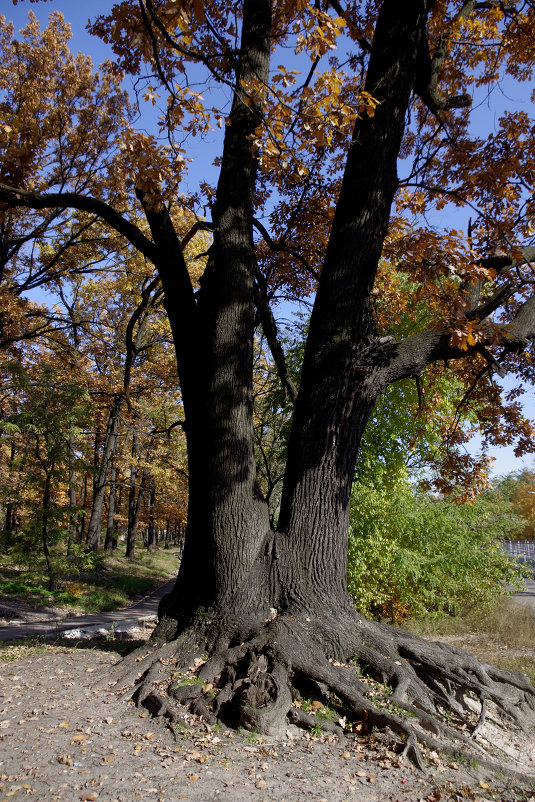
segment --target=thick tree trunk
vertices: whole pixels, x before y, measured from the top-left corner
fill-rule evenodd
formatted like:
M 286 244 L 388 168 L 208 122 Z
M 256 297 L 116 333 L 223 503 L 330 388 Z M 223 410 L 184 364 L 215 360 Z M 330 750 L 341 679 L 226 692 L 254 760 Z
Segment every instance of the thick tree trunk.
M 271 5 L 269 0 L 249 0 L 244 3 L 240 68 L 237 75 L 234 101 L 225 132 L 224 151 L 213 216 L 215 227 L 213 244 L 202 282 L 193 329 L 196 333 L 195 365 L 187 365 L 182 342 L 177 343 L 177 357 L 187 423 L 189 492 L 188 521 L 184 552 L 175 592 L 162 608 L 175 618 L 188 617 L 199 607 L 225 609 L 230 616 L 237 611 L 264 612 L 271 607 L 271 594 L 267 575 L 270 534 L 267 506 L 260 498 L 256 486 L 252 409 L 252 383 L 254 316 L 253 276 L 255 261 L 252 229 L 256 160 L 251 151 L 251 138 L 261 119 L 262 90 L 257 85 L 268 80 L 271 25 Z M 177 308 L 166 306 L 177 331 Z M 166 276 L 163 271 L 162 281 L 169 305 Z M 203 583 L 198 582 L 198 570 L 203 565 Z
M 252 231 L 255 164 L 249 140 L 261 121 L 261 84 L 268 79 L 271 10 L 269 0 L 244 0 L 242 42 L 233 104 L 225 133 L 225 143 L 213 217 L 214 240 L 198 297 L 194 298 L 183 263 L 171 256 L 177 240 L 168 216 L 143 204 L 158 250 L 158 264 L 175 343 L 186 421 L 190 494 L 184 554 L 174 592 L 163 601 L 153 640 L 162 651 L 133 654 L 117 669 L 120 687 L 139 680 L 133 698 L 152 712 L 178 721 L 180 701 L 212 725 L 216 718 L 270 735 L 285 735 L 289 722 L 311 727 L 319 722 L 291 704 L 301 693 L 324 702 L 331 694 L 335 704 L 364 727 L 382 726 L 403 737 L 402 751 L 423 766 L 415 740 L 481 757 L 482 750 L 474 741 L 491 705 L 494 714 L 523 727 L 535 717 L 535 691 L 524 676 L 482 665 L 469 654 L 432 644 L 385 625 L 366 621 L 351 606 L 345 585 L 349 495 L 359 443 L 373 405 L 388 384 L 388 365 L 381 363 L 369 300 L 397 185 L 396 162 L 431 0 L 384 0 L 380 5 L 365 89 L 379 102 L 374 118 L 357 119 L 312 318 L 290 440 L 278 533 L 270 531 L 267 506 L 257 492 L 253 448 L 252 410 L 253 280 L 255 265 Z M 174 681 L 166 698 L 161 691 L 172 657 L 177 673 L 191 679 L 190 665 L 198 663 L 198 685 Z M 367 677 L 388 686 L 392 696 L 375 704 Z M 439 720 L 442 710 L 455 711 L 458 727 Z M 479 701 L 480 709 L 472 711 L 464 699 Z M 337 724 L 330 729 L 343 735 Z
M 376 114 L 356 121 L 311 322 L 289 445 L 278 532 L 270 531 L 267 506 L 257 491 L 253 445 L 252 388 L 255 252 L 253 238 L 256 161 L 250 145 L 263 122 L 263 100 L 272 43 L 270 0 L 242 0 L 240 52 L 224 53 L 235 70 L 234 98 L 227 125 L 213 217 L 214 239 L 199 292 L 194 292 L 170 213 L 138 189 L 153 240 L 102 201 L 68 192 L 42 195 L 2 186 L 2 199 L 35 209 L 70 206 L 99 215 L 157 266 L 173 335 L 186 422 L 190 492 L 185 549 L 176 588 L 163 604 L 153 643 L 168 641 L 158 649 L 133 653 L 116 669 L 121 689 L 134 682 L 136 702 L 176 723 L 181 702 L 212 725 L 216 719 L 285 738 L 289 722 L 311 727 L 318 722 L 292 703 L 302 695 L 335 704 L 342 725 L 348 715 L 365 729 L 380 725 L 401 737 L 400 750 L 423 766 L 415 741 L 485 759 L 485 750 L 476 740 L 490 711 L 493 721 L 531 731 L 535 715 L 535 691 L 524 675 L 494 669 L 461 650 L 427 642 L 391 627 L 362 619 L 352 608 L 346 590 L 346 548 L 349 494 L 359 442 L 375 402 L 390 381 L 397 380 L 411 368 L 437 359 L 446 333 L 426 332 L 385 349 L 375 336 L 370 297 L 397 183 L 396 167 L 411 90 L 415 84 L 437 114 L 454 106 L 441 98 L 436 85 L 444 57 L 431 58 L 425 37 L 426 21 L 435 0 L 387 0 L 366 5 L 366 13 L 379 9 L 372 46 L 361 38 L 369 62 L 365 88 L 377 100 Z M 102 501 L 97 498 L 105 483 L 112 448 L 98 471 L 88 545 L 98 547 Z M 534 334 L 534 298 L 522 306 L 512 326 L 515 347 Z M 148 291 L 129 324 L 125 393 L 135 350 L 132 331 L 150 302 Z M 492 11 L 493 4 L 464 0 L 458 13 L 465 18 L 475 10 Z M 165 26 L 155 27 L 152 43 L 157 51 L 162 31 L 167 45 L 171 37 Z M 139 4 L 147 25 L 156 13 L 152 3 Z M 165 699 L 161 690 L 172 665 L 173 679 Z M 129 510 L 140 511 L 133 492 Z M 191 684 L 193 664 L 200 682 Z M 389 688 L 380 699 L 379 683 Z M 329 730 L 343 735 L 337 724 Z
M 186 416 L 190 500 L 184 555 L 175 591 L 162 607 L 162 613 L 177 618 L 200 607 L 265 616 L 269 610 L 351 609 L 346 589 L 346 563 L 349 497 L 359 442 L 376 400 L 385 389 L 385 381 L 372 362 L 376 335 L 369 301 L 397 184 L 396 163 L 430 2 L 415 0 L 402 4 L 388 0 L 380 7 L 365 88 L 379 103 L 374 117 L 365 116 L 356 121 L 324 266 L 313 312 L 291 434 L 277 536 L 270 529 L 267 506 L 257 493 L 253 447 L 252 414 L 253 275 L 255 262 L 252 234 L 253 198 L 256 167 L 249 139 L 259 120 L 250 96 L 245 103 L 237 88 L 227 130 L 214 212 L 215 236 L 196 309 L 198 345 L 206 360 L 197 362 L 196 387 L 201 389 L 192 408 L 187 402 L 190 375 L 185 371 L 182 383 Z M 269 5 L 268 1 L 244 4 L 239 88 L 252 76 L 266 80 L 269 61 Z M 201 564 L 206 579 L 200 589 L 196 578 Z M 185 357 L 178 343 L 179 368 Z
M 377 22 L 365 88 L 379 103 L 374 117 L 364 116 L 356 121 L 321 277 L 311 319 L 298 398 L 290 437 L 279 521 L 280 539 L 288 556 L 282 564 L 282 591 L 286 605 L 350 605 L 346 590 L 346 560 L 350 492 L 360 440 L 375 402 L 386 388 L 373 364 L 373 348 L 376 335 L 369 298 L 389 221 L 391 204 L 397 187 L 396 164 L 404 128 L 404 121 L 414 80 L 421 38 L 424 34 L 428 4 L 423 0 L 403 3 L 383 2 Z

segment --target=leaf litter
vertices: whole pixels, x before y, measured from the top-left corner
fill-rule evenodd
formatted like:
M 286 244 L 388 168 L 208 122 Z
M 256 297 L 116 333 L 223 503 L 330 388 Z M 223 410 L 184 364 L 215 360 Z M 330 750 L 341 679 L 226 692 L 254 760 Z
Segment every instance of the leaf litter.
M 535 802 L 535 791 L 505 777 L 490 777 L 477 766 L 469 766 L 427 751 L 427 769 L 424 774 L 405 762 L 387 736 L 352 734 L 341 739 L 331 733 L 316 736 L 309 732 L 288 731 L 286 741 L 270 742 L 252 734 L 211 727 L 184 710 L 185 726 L 171 731 L 161 718 L 150 718 L 118 694 L 93 689 L 95 675 L 100 677 L 120 657 L 112 652 L 54 646 L 32 647 L 13 645 L 8 661 L 0 662 L 0 802 L 34 796 L 52 802 L 79 800 L 86 802 L 127 802 L 142 800 L 207 802 L 211 800 L 276 802 L 351 802 L 441 802 L 456 801 Z

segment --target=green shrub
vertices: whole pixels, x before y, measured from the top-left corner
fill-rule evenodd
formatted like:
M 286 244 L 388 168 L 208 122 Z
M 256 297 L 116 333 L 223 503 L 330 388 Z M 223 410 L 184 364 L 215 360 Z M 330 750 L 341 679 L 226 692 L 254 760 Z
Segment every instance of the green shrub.
M 472 504 L 457 504 L 452 500 L 430 496 L 410 485 L 403 475 L 389 476 L 386 469 L 375 466 L 373 479 L 355 483 L 352 495 L 348 558 L 348 586 L 356 605 L 365 615 L 386 618 L 395 623 L 401 623 L 405 618 L 431 613 L 456 613 L 462 608 L 487 605 L 499 595 L 508 593 L 507 586 L 519 589 L 524 571 L 507 556 L 501 547 L 501 539 L 513 536 L 518 526 L 518 520 L 501 507 L 495 495 L 484 495 Z

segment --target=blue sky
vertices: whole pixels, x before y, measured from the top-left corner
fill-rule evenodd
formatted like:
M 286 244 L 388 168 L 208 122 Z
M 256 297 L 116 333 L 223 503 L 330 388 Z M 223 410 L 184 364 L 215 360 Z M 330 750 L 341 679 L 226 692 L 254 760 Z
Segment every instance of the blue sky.
M 73 36 L 71 46 L 74 51 L 79 50 L 90 55 L 96 66 L 111 54 L 109 48 L 98 39 L 89 35 L 85 28 L 89 18 L 94 19 L 97 15 L 109 12 L 112 4 L 109 0 L 90 0 L 83 2 L 68 0 L 55 0 L 34 3 L 20 2 L 14 7 L 10 0 L 0 0 L 0 10 L 6 18 L 13 21 L 17 30 L 25 25 L 29 9 L 35 14 L 43 26 L 46 24 L 49 14 L 53 11 L 60 10 L 71 24 Z M 487 453 L 495 458 L 493 466 L 493 475 L 500 475 L 527 467 L 535 470 L 535 455 L 529 455 L 521 459 L 515 457 L 513 447 L 491 448 Z M 485 127 L 506 107 L 523 104 L 517 87 L 508 98 L 498 89 L 493 93 L 492 103 L 482 103 L 478 113 L 485 122 Z M 216 152 L 214 144 L 212 144 L 212 153 L 206 158 L 199 159 L 199 170 L 192 165 L 188 190 L 195 191 L 195 181 L 206 175 L 206 167 Z M 529 388 L 523 398 L 525 412 L 530 418 L 535 418 L 535 389 Z M 480 448 L 480 440 L 474 439 L 470 447 L 471 452 L 476 453 Z M 526 85 L 526 96 L 525 100 L 527 105 L 530 87 Z M 506 388 L 511 386 L 510 380 L 506 378 L 503 383 Z M 209 152 L 211 146 L 209 141 L 203 144 Z M 219 138 L 216 131 L 214 138 Z

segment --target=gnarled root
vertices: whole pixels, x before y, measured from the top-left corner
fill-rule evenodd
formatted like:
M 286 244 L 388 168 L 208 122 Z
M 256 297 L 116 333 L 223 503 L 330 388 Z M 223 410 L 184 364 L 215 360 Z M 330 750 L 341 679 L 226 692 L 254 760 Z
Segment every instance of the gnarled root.
M 283 736 L 291 725 L 342 735 L 344 731 L 368 731 L 375 726 L 397 735 L 401 754 L 423 769 L 425 748 L 464 755 L 491 769 L 503 769 L 535 777 L 535 741 L 530 754 L 510 751 L 511 731 L 524 732 L 523 740 L 528 742 L 535 723 L 535 690 L 524 675 L 494 668 L 461 649 L 427 641 L 396 628 L 363 620 L 356 614 L 338 625 L 335 614 L 327 623 L 324 610 L 319 618 L 282 616 L 263 622 L 246 638 L 226 635 L 213 640 L 209 659 L 199 657 L 201 649 L 192 649 L 192 632 L 149 653 L 139 653 L 117 668 L 117 687 L 135 683 L 134 699 L 156 715 L 163 715 L 173 721 L 182 705 L 212 725 L 217 719 L 229 726 L 241 726 L 272 738 Z

